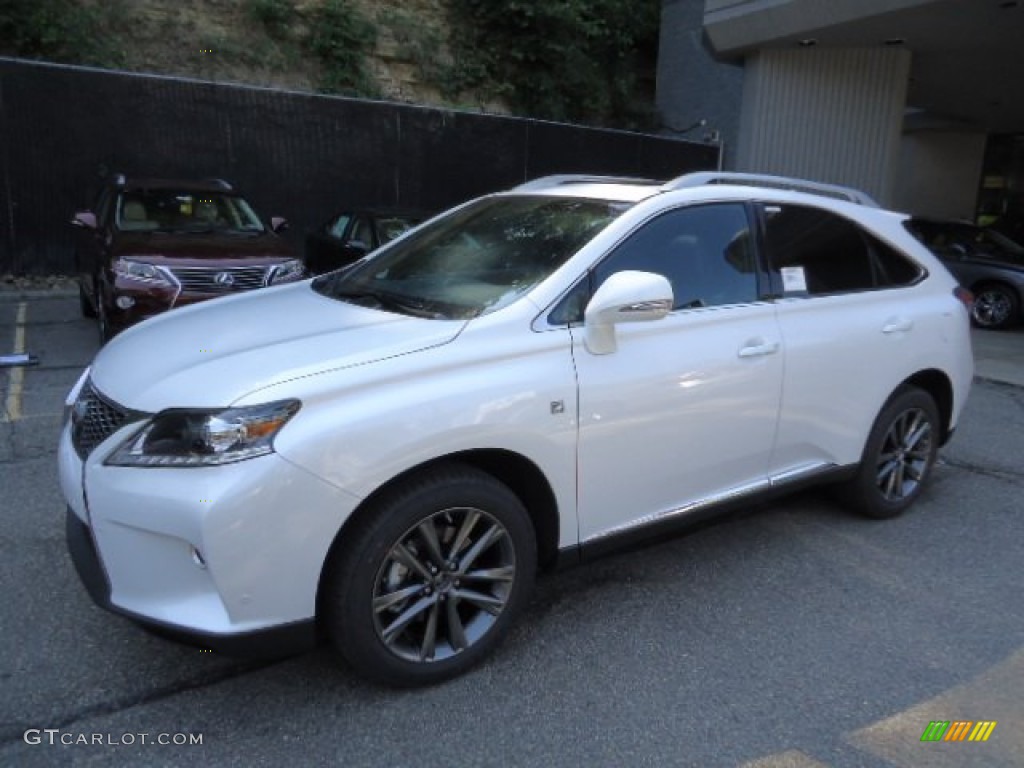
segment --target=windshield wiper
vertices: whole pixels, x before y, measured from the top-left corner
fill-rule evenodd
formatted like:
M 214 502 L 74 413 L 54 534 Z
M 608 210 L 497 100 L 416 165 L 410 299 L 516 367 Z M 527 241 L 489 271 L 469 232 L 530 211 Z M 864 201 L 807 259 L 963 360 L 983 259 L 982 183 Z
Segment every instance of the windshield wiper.
M 435 319 L 442 319 L 446 316 L 441 313 L 428 309 L 426 303 L 382 291 L 364 290 L 366 291 L 350 291 L 330 292 L 332 297 L 371 307 L 400 312 L 400 313 Z

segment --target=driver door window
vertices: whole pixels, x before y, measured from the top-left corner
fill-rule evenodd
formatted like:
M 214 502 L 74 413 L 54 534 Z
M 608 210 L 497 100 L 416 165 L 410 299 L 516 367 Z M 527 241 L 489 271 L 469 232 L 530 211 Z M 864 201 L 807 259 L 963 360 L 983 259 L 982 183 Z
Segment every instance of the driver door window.
M 714 204 L 688 207 L 671 211 L 649 222 L 611 253 L 595 270 L 593 285 L 598 286 L 610 275 L 623 270 L 640 270 L 664 275 L 672 285 L 675 311 L 753 302 L 758 299 L 757 270 L 745 207 L 739 204 Z

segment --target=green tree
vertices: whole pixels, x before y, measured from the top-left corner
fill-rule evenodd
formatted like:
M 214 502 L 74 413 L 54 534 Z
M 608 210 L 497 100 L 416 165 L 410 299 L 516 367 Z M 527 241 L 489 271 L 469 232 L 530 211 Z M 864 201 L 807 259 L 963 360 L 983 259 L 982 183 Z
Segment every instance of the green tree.
M 653 115 L 651 86 L 656 63 L 660 0 L 514 0 L 497 4 L 490 0 L 449 0 L 454 60 L 452 75 L 447 82 L 448 97 L 472 92 L 485 98 L 503 97 L 517 113 L 557 120 L 586 121 L 630 127 L 646 127 Z

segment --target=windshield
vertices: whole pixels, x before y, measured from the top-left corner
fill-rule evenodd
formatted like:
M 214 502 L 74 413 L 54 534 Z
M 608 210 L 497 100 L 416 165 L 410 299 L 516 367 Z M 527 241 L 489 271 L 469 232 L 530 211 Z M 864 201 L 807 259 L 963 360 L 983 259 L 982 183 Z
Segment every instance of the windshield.
M 535 196 L 501 196 L 481 199 L 426 226 L 347 269 L 322 276 L 313 281 L 314 290 L 331 297 L 390 311 L 447 319 L 472 318 L 507 305 L 546 278 L 594 236 L 629 207 L 631 203 Z
M 263 225 L 245 200 L 237 196 L 213 192 L 197 192 L 168 189 L 140 189 L 123 192 L 119 197 L 116 215 L 116 225 L 122 231 L 180 233 L 259 233 L 264 231 Z
M 941 257 L 956 259 L 968 257 L 1018 261 L 1024 260 L 1024 248 L 998 232 L 966 223 L 917 221 L 909 222 L 908 227 L 928 248 Z

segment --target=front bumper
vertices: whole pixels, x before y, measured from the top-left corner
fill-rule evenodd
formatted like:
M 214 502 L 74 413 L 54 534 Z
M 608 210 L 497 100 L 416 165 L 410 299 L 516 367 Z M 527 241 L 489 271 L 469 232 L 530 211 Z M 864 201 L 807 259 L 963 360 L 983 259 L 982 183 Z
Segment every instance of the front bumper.
M 68 550 L 80 579 L 91 597 L 98 605 L 112 612 L 120 614 L 157 633 L 179 642 L 224 654 L 246 658 L 275 658 L 304 652 L 316 646 L 318 638 L 315 620 L 311 619 L 254 631 L 231 634 L 218 634 L 158 621 L 114 605 L 110 599 L 111 589 L 95 547 L 89 527 L 68 507 L 66 517 L 66 534 Z
M 274 454 L 218 467 L 196 468 L 108 467 L 102 462 L 111 451 L 138 428 L 138 423 L 124 426 L 97 446 L 83 463 L 73 448 L 69 425 L 63 431 L 58 454 L 61 486 L 68 505 L 67 535 L 69 551 L 85 587 L 98 604 L 166 635 L 207 648 L 247 657 L 283 656 L 310 648 L 316 640 L 315 614 L 320 575 L 332 541 L 358 500 Z

